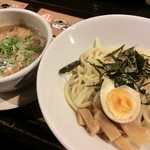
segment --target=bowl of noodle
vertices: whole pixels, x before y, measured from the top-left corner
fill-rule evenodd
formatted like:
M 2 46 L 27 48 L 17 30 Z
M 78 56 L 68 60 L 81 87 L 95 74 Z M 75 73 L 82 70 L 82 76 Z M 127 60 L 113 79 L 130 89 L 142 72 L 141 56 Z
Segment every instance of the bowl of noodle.
M 149 61 L 150 51 L 150 44 L 149 40 L 150 30 L 150 20 L 146 18 L 129 15 L 105 15 L 87 19 L 71 26 L 56 37 L 49 47 L 49 51 L 46 51 L 40 63 L 37 78 L 37 85 L 38 101 L 44 117 L 49 127 L 66 149 L 73 150 L 97 150 L 101 149 L 110 150 L 115 150 L 119 149 L 126 150 L 130 150 L 139 149 L 146 150 L 150 149 L 150 110 L 149 101 L 150 82 L 149 78 L 150 74 L 150 65 Z

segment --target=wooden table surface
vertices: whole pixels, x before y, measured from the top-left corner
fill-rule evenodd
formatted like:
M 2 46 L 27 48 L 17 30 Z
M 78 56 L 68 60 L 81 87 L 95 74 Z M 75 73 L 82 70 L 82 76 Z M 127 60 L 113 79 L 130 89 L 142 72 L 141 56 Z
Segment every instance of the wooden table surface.
M 16 109 L 10 110 L 0 111 L 0 133 L 1 147 L 5 147 L 6 150 L 10 146 L 12 148 L 16 148 L 36 150 L 66 150 L 63 146 L 56 138 L 48 127 L 44 119 L 40 110 L 39 105 L 37 99 L 35 101 L 25 106 L 20 107 Z M 115 1 L 107 0 L 51 0 L 19 0 L 17 1 L 28 3 L 28 5 L 25 9 L 31 10 L 37 12 L 42 8 L 50 10 L 56 12 L 71 16 L 73 16 L 84 19 L 95 16 L 109 14 L 127 14 L 141 16 L 149 18 L 150 16 L 150 5 L 146 4 L 144 0 L 113 0 Z

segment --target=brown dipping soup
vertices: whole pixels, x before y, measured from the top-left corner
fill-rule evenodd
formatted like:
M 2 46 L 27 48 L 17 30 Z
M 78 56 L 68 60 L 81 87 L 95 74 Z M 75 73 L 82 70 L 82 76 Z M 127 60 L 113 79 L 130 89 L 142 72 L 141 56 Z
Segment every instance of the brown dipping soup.
M 8 25 L 10 26 L 6 26 L 0 27 L 0 77 L 3 77 L 8 76 L 17 72 L 21 70 L 31 64 L 42 52 L 46 44 L 47 40 L 45 36 L 38 30 L 34 29 L 34 28 L 23 25 Z

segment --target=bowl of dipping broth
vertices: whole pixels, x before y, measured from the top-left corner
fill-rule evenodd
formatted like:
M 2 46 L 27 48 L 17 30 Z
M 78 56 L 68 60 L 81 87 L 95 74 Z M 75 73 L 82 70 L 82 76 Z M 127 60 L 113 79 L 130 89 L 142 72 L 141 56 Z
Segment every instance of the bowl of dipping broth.
M 33 82 L 36 78 L 36 74 L 38 66 L 38 65 L 43 54 L 47 49 L 52 40 L 52 32 L 50 27 L 48 23 L 41 16 L 34 12 L 28 10 L 12 8 L 8 8 L 10 9 L 1 9 L 0 12 L 0 92 L 7 92 L 16 90 L 20 89 Z

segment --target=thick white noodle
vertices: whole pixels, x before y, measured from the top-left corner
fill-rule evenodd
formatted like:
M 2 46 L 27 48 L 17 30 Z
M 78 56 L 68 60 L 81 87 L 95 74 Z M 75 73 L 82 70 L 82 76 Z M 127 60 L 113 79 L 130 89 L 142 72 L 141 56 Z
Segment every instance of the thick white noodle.
M 87 61 L 94 63 L 97 63 L 96 59 L 100 59 L 102 53 L 101 51 L 100 44 L 98 39 L 96 39 L 94 48 L 93 48 L 86 52 L 81 55 L 79 59 L 80 59 L 81 65 L 80 65 L 75 69 L 73 71 L 72 75 L 70 79 L 65 85 L 64 91 L 65 97 L 72 108 L 76 111 L 80 108 L 90 107 L 92 106 L 94 97 L 96 93 L 93 86 L 91 89 L 90 85 L 93 85 L 99 82 L 99 76 L 97 72 L 94 68 L 94 67 L 90 65 Z

